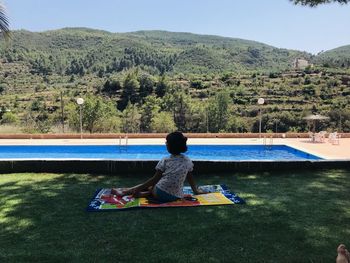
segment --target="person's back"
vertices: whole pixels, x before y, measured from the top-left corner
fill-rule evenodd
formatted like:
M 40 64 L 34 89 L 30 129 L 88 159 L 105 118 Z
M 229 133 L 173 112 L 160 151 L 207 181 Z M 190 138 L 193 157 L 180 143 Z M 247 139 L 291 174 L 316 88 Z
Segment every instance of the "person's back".
M 157 165 L 156 169 L 161 171 L 163 173 L 162 177 L 156 185 L 159 189 L 179 198 L 183 198 L 183 185 L 188 173 L 193 171 L 193 164 L 191 160 L 186 156 L 182 154 L 177 155 L 171 155 L 162 159 Z

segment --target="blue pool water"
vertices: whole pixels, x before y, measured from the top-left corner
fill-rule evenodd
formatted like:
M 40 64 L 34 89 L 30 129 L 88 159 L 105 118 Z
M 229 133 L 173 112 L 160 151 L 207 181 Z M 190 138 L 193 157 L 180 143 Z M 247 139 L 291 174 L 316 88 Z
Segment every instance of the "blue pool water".
M 42 160 L 51 159 L 76 159 L 74 160 L 89 159 L 116 160 L 158 160 L 165 156 L 169 155 L 164 145 L 131 145 L 127 146 L 109 145 L 88 145 L 84 146 L 78 145 L 52 145 L 48 146 L 0 146 L 0 159 L 38 159 Z M 233 161 L 238 160 L 274 160 L 278 161 L 313 160 L 319 160 L 322 158 L 295 149 L 284 145 L 275 145 L 268 148 L 262 145 L 190 145 L 186 154 L 193 160 Z

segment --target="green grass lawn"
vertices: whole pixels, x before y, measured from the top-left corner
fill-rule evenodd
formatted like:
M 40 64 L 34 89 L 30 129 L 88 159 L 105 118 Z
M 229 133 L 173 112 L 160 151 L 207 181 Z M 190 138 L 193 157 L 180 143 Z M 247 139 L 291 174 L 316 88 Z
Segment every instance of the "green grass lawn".
M 147 177 L 129 175 L 115 176 L 64 174 L 0 174 L 0 262 L 245 262 L 335 262 L 337 244 L 344 243 L 350 246 L 350 172 L 345 170 L 325 170 L 320 171 L 257 173 L 238 174 L 234 172 L 220 175 L 210 174 L 197 176 L 197 184 L 214 184 L 223 183 L 246 200 L 246 205 L 182 208 L 142 209 L 115 212 L 87 213 L 85 209 L 96 188 L 115 186 L 130 186 L 143 180 Z

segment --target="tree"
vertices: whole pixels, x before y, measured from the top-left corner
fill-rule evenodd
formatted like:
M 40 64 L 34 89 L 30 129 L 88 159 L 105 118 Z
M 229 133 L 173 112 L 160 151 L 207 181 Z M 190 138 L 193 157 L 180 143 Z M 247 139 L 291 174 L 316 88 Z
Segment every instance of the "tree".
M 346 4 L 350 2 L 350 0 L 289 0 L 291 1 L 295 4 L 298 4 L 308 6 L 314 7 L 321 4 L 325 4 L 335 2 L 342 4 Z
M 170 112 L 160 112 L 159 114 L 155 115 L 153 119 L 152 120 L 151 127 L 153 132 L 164 133 L 175 131 L 176 129 L 175 123 Z
M 243 119 L 240 117 L 233 116 L 229 116 L 228 121 L 227 127 L 227 131 L 237 133 L 241 133 L 248 132 L 250 128 L 248 127 L 248 123 Z
M 118 103 L 118 109 L 122 111 L 125 109 L 129 101 L 133 104 L 139 102 L 139 94 L 138 94 L 140 86 L 139 82 L 136 77 L 136 74 L 129 73 L 126 77 L 124 81 L 123 88 L 123 90 L 120 101 Z
M 131 104 L 130 102 L 130 100 L 125 109 L 122 113 L 122 131 L 126 133 L 135 133 L 139 132 L 140 124 L 140 115 L 138 111 L 137 107 L 135 104 Z
M 173 118 L 175 122 L 178 129 L 179 130 L 184 132 L 188 130 L 187 124 L 187 120 L 189 119 L 192 101 L 190 95 L 186 94 L 180 85 L 174 85 L 169 87 L 166 94 L 163 98 L 163 102 L 164 106 L 163 107 L 165 111 L 173 112 Z
M 4 35 L 5 39 L 9 39 L 10 35 L 9 22 L 8 18 L 6 14 L 4 6 L 0 3 L 0 33 Z
M 154 117 L 154 116 L 158 114 L 160 109 L 160 99 L 153 95 L 146 97 L 141 109 L 141 123 L 140 128 L 141 132 L 151 132 L 151 122 Z
M 40 107 L 34 110 L 30 107 L 29 108 L 25 116 L 25 126 L 23 129 L 24 132 L 29 133 L 47 133 L 51 131 L 52 123 L 52 121 L 47 111 L 46 106 L 45 104 L 41 104 Z
M 187 130 L 193 132 L 199 132 L 199 133 L 203 132 L 207 132 L 207 106 L 205 101 L 199 101 L 191 100 L 191 105 L 190 113 L 187 119 L 186 126 Z
M 94 131 L 102 133 L 117 132 L 117 133 L 121 131 L 121 120 L 118 113 L 118 115 L 106 115 L 96 123 Z
M 152 94 L 155 83 L 152 76 L 150 75 L 144 74 L 139 77 L 140 89 L 140 91 L 139 91 L 141 99 L 142 99 Z
M 119 131 L 120 122 L 118 117 L 118 113 L 113 103 L 111 102 L 105 102 L 101 97 L 91 96 L 87 96 L 82 106 L 82 120 L 83 128 L 91 133 L 96 132 L 102 132 Z M 65 107 L 69 113 L 68 115 L 69 121 L 70 126 L 78 130 L 80 125 L 79 117 L 80 115 L 79 110 L 79 106 L 74 102 Z
M 121 89 L 121 85 L 119 81 L 120 80 L 107 80 L 104 84 L 102 88 L 102 92 L 107 93 L 109 96 L 116 95 L 119 90 Z
M 167 89 L 168 83 L 164 75 L 162 75 L 158 83 L 157 83 L 155 92 L 158 97 L 163 97 L 165 94 Z
M 208 110 L 208 123 L 209 131 L 212 132 L 220 132 L 226 130 L 229 115 L 229 105 L 231 100 L 229 95 L 229 91 L 223 90 L 216 94 L 214 98 L 210 100 Z

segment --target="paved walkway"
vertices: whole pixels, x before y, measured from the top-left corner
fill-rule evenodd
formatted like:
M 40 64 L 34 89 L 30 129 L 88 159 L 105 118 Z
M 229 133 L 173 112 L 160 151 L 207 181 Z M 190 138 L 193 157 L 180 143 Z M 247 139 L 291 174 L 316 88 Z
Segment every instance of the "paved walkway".
M 327 141 L 323 143 L 313 143 L 308 140 L 304 139 L 288 139 L 289 142 L 285 144 L 298 149 L 299 149 L 318 156 L 327 159 L 350 160 L 350 138 L 343 138 L 345 139 L 340 139 L 339 144 L 335 145 L 332 144 Z
M 327 141 L 323 143 L 311 143 L 308 139 L 302 138 L 297 139 L 293 138 L 287 138 L 285 139 L 280 138 L 271 140 L 266 138 L 266 144 L 271 144 L 275 145 L 279 144 L 291 146 L 292 147 L 326 159 L 350 160 L 350 138 L 341 138 L 339 145 L 333 145 Z M 120 144 L 125 145 L 126 141 L 125 139 L 120 140 L 118 139 L 0 139 L 0 145 L 109 145 L 113 144 L 118 145 Z M 233 145 L 260 145 L 264 144 L 264 139 L 248 138 L 190 138 L 187 144 L 210 144 Z M 149 145 L 160 144 L 165 144 L 165 138 L 163 139 L 128 139 L 127 144 L 132 145 L 145 144 Z

